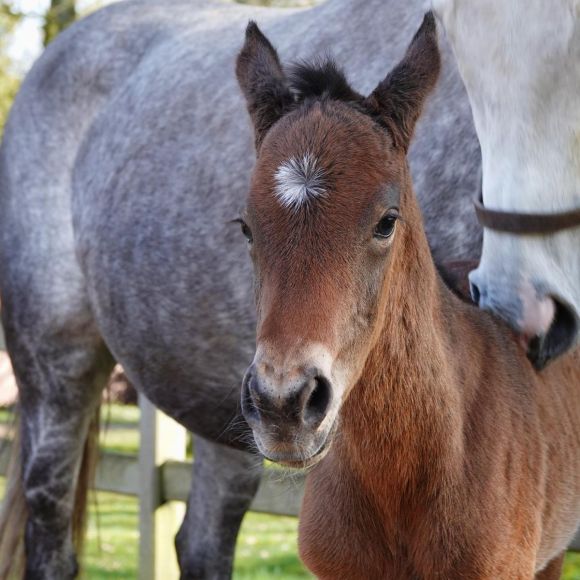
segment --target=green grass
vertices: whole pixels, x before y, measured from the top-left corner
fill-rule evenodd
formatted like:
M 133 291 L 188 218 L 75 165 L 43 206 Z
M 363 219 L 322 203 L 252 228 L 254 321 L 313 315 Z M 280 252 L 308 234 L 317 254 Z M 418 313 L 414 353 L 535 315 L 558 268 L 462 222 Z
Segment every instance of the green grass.
M 580 580 L 580 553 L 568 553 L 566 558 L 562 580 Z
M 0 424 L 10 424 L 13 416 L 11 408 L 1 407 L 0 408 Z
M 297 556 L 297 518 L 269 516 L 260 514 L 248 513 L 244 520 L 237 545 L 234 578 L 241 580 L 249 580 L 264 579 L 276 577 L 291 580 L 305 578 L 313 578 L 305 570 Z
M 109 405 L 103 405 L 101 409 L 101 420 L 103 426 L 110 422 L 111 424 L 135 427 L 139 420 L 139 407 L 128 405 L 113 404 Z
M 91 580 L 120 579 L 135 579 L 137 575 L 138 545 L 138 507 L 136 499 L 108 493 L 98 492 L 98 517 L 93 506 L 91 512 L 85 561 L 86 578 Z M 272 578 L 291 580 L 312 578 L 299 561 L 296 551 L 297 522 L 296 518 L 269 516 L 260 514 L 248 513 L 243 523 L 237 546 L 234 573 L 234 580 L 266 580 Z M 562 580 L 580 580 L 580 554 L 567 554 Z M 99 533 L 97 533 L 97 520 L 99 524 Z
M 97 507 L 92 506 L 84 565 L 87 578 L 96 580 L 115 579 L 133 579 L 137 577 L 138 543 L 138 507 L 136 499 L 103 492 L 99 492 L 97 498 Z M 289 580 L 311 578 L 299 561 L 296 554 L 296 534 L 297 522 L 296 518 L 266 516 L 261 514 L 248 514 L 244 520 L 239 538 L 236 554 L 234 578 L 238 580 L 254 580 L 272 578 L 281 578 Z
M 100 445 L 102 450 L 108 452 L 114 452 L 134 454 L 138 453 L 139 443 L 138 423 L 139 421 L 139 408 L 134 406 L 112 404 L 101 406 L 101 424 Z
M 291 580 L 313 578 L 304 569 L 296 555 L 296 540 L 297 522 L 295 518 L 268 516 L 260 514 L 249 513 L 244 520 L 237 544 L 234 575 L 234 580 L 266 580 L 272 578 Z M 85 564 L 86 576 L 90 579 L 133 579 L 137 577 L 138 536 L 137 532 L 138 518 L 137 499 L 106 493 L 98 493 L 98 505 L 100 529 L 100 549 L 97 539 L 96 516 L 92 508 Z M 580 554 L 569 553 L 566 559 L 562 580 L 580 580 Z
M 134 580 L 137 576 L 138 550 L 138 503 L 136 498 L 98 491 L 91 500 L 89 526 L 84 561 L 85 578 L 89 580 Z M 297 519 L 287 517 L 278 517 L 249 513 L 244 520 L 238 540 L 235 563 L 234 580 L 265 580 L 269 578 L 278 578 L 288 580 L 312 578 L 301 565 L 296 553 Z M 0 478 L 0 497 L 4 491 L 4 478 Z
M 138 551 L 138 503 L 136 498 L 128 497 L 99 491 L 92 500 L 84 562 L 85 577 L 89 579 L 125 579 L 129 580 L 137 578 Z
M 131 454 L 136 455 L 139 447 L 139 434 L 137 428 L 128 426 L 111 424 L 101 430 L 100 441 L 100 446 L 103 452 L 114 452 Z

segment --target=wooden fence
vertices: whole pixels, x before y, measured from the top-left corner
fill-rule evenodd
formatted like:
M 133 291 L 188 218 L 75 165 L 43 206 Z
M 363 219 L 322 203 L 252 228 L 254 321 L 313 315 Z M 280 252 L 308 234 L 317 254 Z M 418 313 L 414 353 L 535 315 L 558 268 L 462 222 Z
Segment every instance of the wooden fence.
M 118 455 L 106 454 L 97 475 L 97 488 L 138 495 L 140 499 L 140 550 L 139 567 L 141 580 L 178 578 L 178 570 L 173 543 L 175 534 L 184 516 L 184 505 L 189 493 L 193 471 L 191 462 L 185 461 L 186 443 L 186 431 L 174 421 L 159 411 L 144 397 L 139 398 L 141 412 L 140 427 L 140 449 L 139 460 Z M 303 495 L 304 475 L 285 476 L 280 470 L 270 469 L 265 472 L 250 510 L 275 515 L 297 516 Z
M 174 546 L 174 537 L 185 513 L 185 502 L 188 496 L 193 472 L 192 463 L 186 461 L 187 432 L 184 428 L 158 410 L 144 397 L 140 396 L 140 430 L 139 456 L 115 453 L 102 453 L 97 469 L 95 487 L 99 490 L 139 497 L 139 580 L 170 580 L 179 578 Z M 250 510 L 275 515 L 297 516 L 303 493 L 304 476 L 298 472 L 290 478 L 278 470 L 271 469 L 266 471 Z M 10 452 L 10 445 L 0 439 L 0 475 L 6 475 Z M 4 335 L 0 324 L 0 351 L 5 349 Z
M 140 543 L 139 548 L 139 580 L 171 580 L 179 577 L 173 541 L 184 514 L 185 506 L 191 484 L 192 463 L 185 461 L 186 445 L 186 431 L 174 421 L 159 411 L 145 397 L 140 397 L 140 446 L 139 457 L 115 453 L 102 453 L 96 475 L 96 488 L 100 490 L 135 496 L 139 498 L 140 511 L 139 518 Z M 274 469 L 268 469 L 265 473 L 250 509 L 257 512 L 279 515 L 297 516 L 303 494 L 304 474 L 298 473 L 289 477 Z M 0 475 L 5 475 L 10 451 L 9 445 L 0 445 Z M 580 531 L 571 545 L 571 550 L 580 551 Z M 3 348 L 3 341 L 0 328 L 0 348 Z

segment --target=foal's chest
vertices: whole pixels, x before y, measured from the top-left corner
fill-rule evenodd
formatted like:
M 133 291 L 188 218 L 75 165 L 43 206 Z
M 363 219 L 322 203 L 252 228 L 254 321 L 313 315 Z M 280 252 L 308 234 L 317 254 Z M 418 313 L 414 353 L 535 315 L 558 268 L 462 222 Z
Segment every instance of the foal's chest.
M 390 496 L 394 499 L 392 507 L 379 506 L 352 473 L 337 470 L 336 465 L 327 469 L 324 461 L 309 475 L 300 519 L 299 540 L 300 556 L 310 571 L 322 580 L 412 580 L 465 578 L 455 570 L 457 559 L 447 550 L 436 549 L 445 543 L 436 531 L 437 526 L 430 527 L 427 521 L 442 521 L 431 508 L 428 519 L 423 508 L 415 512 L 395 507 L 401 501 L 395 492 Z M 454 545 L 463 545 L 465 558 L 470 559 L 468 547 L 457 541 Z M 444 526 L 450 536 L 456 531 Z
M 408 558 L 401 557 L 400 548 L 394 548 L 387 539 L 384 521 L 370 498 L 366 496 L 350 475 L 333 470 L 326 473 L 324 461 L 309 475 L 300 519 L 299 540 L 300 556 L 310 571 L 322 580 L 351 580 L 396 579 L 413 580 L 419 578 L 408 564 Z

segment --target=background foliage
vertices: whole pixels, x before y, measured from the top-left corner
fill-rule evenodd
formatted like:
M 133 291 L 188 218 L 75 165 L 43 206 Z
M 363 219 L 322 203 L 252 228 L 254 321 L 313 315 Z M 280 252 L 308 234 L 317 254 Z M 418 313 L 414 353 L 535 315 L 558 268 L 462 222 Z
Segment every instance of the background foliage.
M 75 0 L 51 0 L 44 14 L 19 9 L 19 3 L 12 1 L 0 1 L 0 132 L 4 126 L 10 107 L 19 87 L 21 79 L 16 64 L 12 60 L 8 50 L 11 41 L 16 28 L 25 18 L 40 18 L 43 22 L 43 39 L 45 45 L 75 20 L 77 15 Z
M 51 0 L 51 4 L 46 13 L 43 29 L 43 37 L 45 46 L 50 42 L 63 30 L 73 22 L 77 18 L 76 2 L 73 0 Z
M 1 2 L 0 5 L 0 132 L 4 125 L 9 109 L 19 87 L 20 81 L 18 77 L 13 70 L 12 62 L 7 53 L 7 46 L 15 27 L 23 17 L 22 13 L 18 12 L 8 2 Z

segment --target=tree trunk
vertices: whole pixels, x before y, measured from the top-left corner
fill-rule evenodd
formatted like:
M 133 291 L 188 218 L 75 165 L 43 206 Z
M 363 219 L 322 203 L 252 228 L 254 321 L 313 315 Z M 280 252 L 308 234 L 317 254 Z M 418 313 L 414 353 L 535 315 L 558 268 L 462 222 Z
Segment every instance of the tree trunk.
M 58 34 L 75 21 L 76 17 L 76 11 L 75 0 L 51 0 L 50 8 L 48 9 L 45 17 L 44 32 L 44 45 L 47 46 Z

